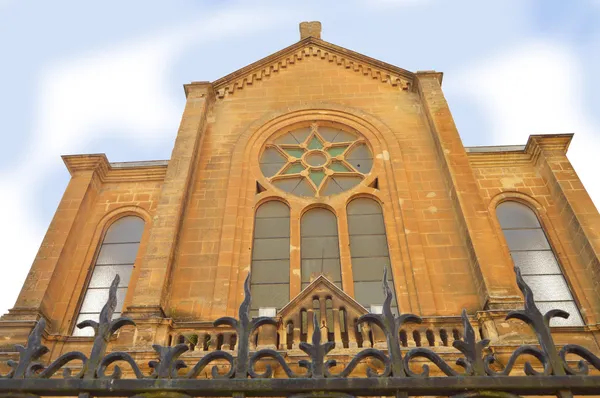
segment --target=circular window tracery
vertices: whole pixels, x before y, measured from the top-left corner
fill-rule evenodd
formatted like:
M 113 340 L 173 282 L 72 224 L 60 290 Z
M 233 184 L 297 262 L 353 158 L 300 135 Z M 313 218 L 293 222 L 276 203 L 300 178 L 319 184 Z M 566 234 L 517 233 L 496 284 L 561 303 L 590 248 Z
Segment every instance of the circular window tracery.
M 309 127 L 301 128 L 291 131 L 279 136 L 265 147 L 260 159 L 260 167 L 263 174 L 273 185 L 287 192 L 301 196 L 326 196 L 344 192 L 358 185 L 371 170 L 373 163 L 373 157 L 363 137 L 356 133 L 352 133 L 336 128 L 314 124 Z

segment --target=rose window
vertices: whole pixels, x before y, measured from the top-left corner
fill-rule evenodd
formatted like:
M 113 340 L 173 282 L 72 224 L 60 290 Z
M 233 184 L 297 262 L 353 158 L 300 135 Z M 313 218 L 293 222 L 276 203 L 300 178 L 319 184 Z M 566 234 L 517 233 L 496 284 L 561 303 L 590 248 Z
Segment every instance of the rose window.
M 260 159 L 260 168 L 265 177 L 275 186 L 284 191 L 301 196 L 327 196 L 347 191 L 360 183 L 371 170 L 373 162 L 373 157 L 363 137 L 358 134 L 327 126 L 314 125 L 291 131 L 279 136 L 266 145 Z

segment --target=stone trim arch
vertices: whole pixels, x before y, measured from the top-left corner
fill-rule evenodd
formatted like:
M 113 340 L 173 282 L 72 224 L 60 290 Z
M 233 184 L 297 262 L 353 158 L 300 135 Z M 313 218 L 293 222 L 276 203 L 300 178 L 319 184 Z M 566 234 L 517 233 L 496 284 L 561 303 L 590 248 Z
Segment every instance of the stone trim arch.
M 583 287 L 578 273 L 573 264 L 566 254 L 565 246 L 559 237 L 555 227 L 547 213 L 547 209 L 537 200 L 533 197 L 521 192 L 513 191 L 505 191 L 494 196 L 490 201 L 488 207 L 488 212 L 497 235 L 502 247 L 502 249 L 508 264 L 513 265 L 508 246 L 504 237 L 496 212 L 497 207 L 502 203 L 511 201 L 523 204 L 533 211 L 541 225 L 564 276 L 567 282 L 571 286 L 571 291 L 578 306 L 582 317 L 586 323 L 593 323 L 593 312 L 586 310 L 592 308 L 587 297 L 583 292 Z
M 239 264 L 247 263 L 248 237 L 253 228 L 252 215 L 247 211 L 265 198 L 272 195 L 284 197 L 290 202 L 292 236 L 300 234 L 299 217 L 306 206 L 315 203 L 327 204 L 333 208 L 339 223 L 345 223 L 345 208 L 349 197 L 362 192 L 372 193 L 374 188 L 367 187 L 375 178 L 379 178 L 380 191 L 378 195 L 391 225 L 398 225 L 397 233 L 389 235 L 391 257 L 394 264 L 395 280 L 403 282 L 396 285 L 397 296 L 402 298 L 401 307 L 415 312 L 419 306 L 417 296 L 416 279 L 422 284 L 431 284 L 426 266 L 418 266 L 419 277 L 412 275 L 414 266 L 410 258 L 417 258 L 419 263 L 425 261 L 420 244 L 409 247 L 405 232 L 404 219 L 415 219 L 413 207 L 401 208 L 399 204 L 412 201 L 407 190 L 402 188 L 408 185 L 399 142 L 393 131 L 380 120 L 361 110 L 333 103 L 315 101 L 300 105 L 269 112 L 250 124 L 236 141 L 230 163 L 238 166 L 230 168 L 225 208 L 227 209 L 223 222 L 224 227 L 221 241 L 230 240 L 233 232 L 233 242 L 219 249 L 218 267 L 222 269 L 230 265 L 228 303 L 226 308 L 236 308 L 243 299 L 240 288 L 247 273 Z M 287 197 L 272 189 L 257 195 L 254 188 L 255 181 L 266 185 L 258 166 L 258 159 L 261 148 L 271 135 L 292 124 L 320 120 L 341 124 L 354 129 L 364 136 L 372 150 L 374 161 L 371 173 L 358 187 L 332 197 L 318 198 Z M 340 230 L 340 246 L 345 252 L 343 238 L 347 237 L 346 228 Z M 396 155 L 393 168 L 389 154 L 392 149 Z M 300 243 L 292 238 L 291 249 L 298 248 Z M 291 253 L 292 265 L 300 260 L 298 252 L 298 259 Z M 214 316 L 223 315 L 216 308 L 212 311 Z M 300 287 L 292 284 L 290 289 L 300 291 Z M 343 261 L 344 255 L 342 250 L 341 255 Z M 424 300 L 432 299 L 424 296 Z

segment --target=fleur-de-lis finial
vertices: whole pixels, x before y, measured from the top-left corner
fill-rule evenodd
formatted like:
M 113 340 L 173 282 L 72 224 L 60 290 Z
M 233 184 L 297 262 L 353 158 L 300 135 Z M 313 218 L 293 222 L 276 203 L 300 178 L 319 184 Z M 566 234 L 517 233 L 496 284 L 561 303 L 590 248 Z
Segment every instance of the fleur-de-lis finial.
M 401 352 L 399 340 L 399 332 L 402 325 L 408 322 L 417 323 L 421 323 L 422 319 L 418 316 L 411 314 L 402 314 L 396 318 L 391 309 L 391 305 L 393 298 L 392 292 L 387 281 L 387 266 L 383 274 L 383 290 L 385 297 L 383 308 L 383 314 L 365 314 L 359 318 L 359 322 L 369 322 L 378 325 L 383 331 L 385 335 L 392 364 L 392 368 L 393 376 L 400 377 L 405 377 L 406 373 Z
M 313 326 L 312 345 L 302 341 L 299 345 L 299 348 L 310 356 L 311 360 L 310 362 L 303 362 L 301 366 L 308 367 L 311 377 L 316 378 L 323 378 L 325 373 L 324 361 L 325 357 L 335 346 L 335 342 L 326 342 L 321 345 L 321 331 L 319 327 L 319 323 L 317 318 L 317 314 L 315 313 L 312 320 Z
M 15 347 L 19 353 L 19 361 L 15 362 L 11 360 L 7 361 L 7 364 L 14 370 L 8 376 L 14 378 L 24 378 L 28 376 L 31 368 L 41 366 L 36 361 L 42 356 L 48 352 L 48 348 L 41 343 L 42 334 L 46 326 L 46 322 L 44 318 L 41 318 L 36 325 L 28 337 L 28 341 L 26 346 L 19 345 L 15 345 Z
M 553 317 L 568 318 L 570 314 L 565 311 L 558 309 L 549 310 L 546 314 L 542 315 L 535 303 L 533 292 L 524 279 L 519 268 L 514 268 L 516 274 L 517 284 L 524 296 L 524 310 L 511 311 L 506 317 L 506 319 L 518 319 L 530 325 L 534 331 L 537 337 L 543 352 L 550 365 L 553 374 L 562 376 L 566 375 L 563 362 L 558 354 L 550 329 L 549 322 Z M 534 373 L 529 363 L 526 363 L 529 373 Z
M 85 327 L 93 327 L 95 336 L 93 346 L 89 359 L 84 366 L 84 378 L 95 378 L 102 360 L 105 354 L 108 343 L 113 334 L 122 327 L 128 325 L 135 326 L 135 322 L 127 317 L 122 317 L 112 320 L 112 317 L 116 308 L 117 302 L 116 292 L 120 281 L 120 276 L 117 274 L 113 280 L 109 289 L 109 296 L 107 301 L 101 311 L 98 322 L 90 320 L 85 320 L 76 326 L 81 329 Z M 121 373 L 117 366 L 115 366 L 115 375 Z
M 274 318 L 266 317 L 258 317 L 251 320 L 250 317 L 251 292 L 250 287 L 251 274 L 249 273 L 245 280 L 244 287 L 245 297 L 239 309 L 239 321 L 231 317 L 223 317 L 218 319 L 214 322 L 214 326 L 228 325 L 236 330 L 238 338 L 237 348 L 238 352 L 236 362 L 235 377 L 245 377 L 248 375 L 249 363 L 249 340 L 252 333 L 261 326 L 266 325 L 272 325 L 276 327 L 277 323 Z
M 461 316 L 463 324 L 464 336 L 464 341 L 458 340 L 454 340 L 453 347 L 457 349 L 465 355 L 464 359 L 462 358 L 457 361 L 458 364 L 464 366 L 468 375 L 482 376 L 486 375 L 483 359 L 483 349 L 490 343 L 489 339 L 483 339 L 477 343 L 473 327 L 472 327 L 465 309 L 463 309 Z

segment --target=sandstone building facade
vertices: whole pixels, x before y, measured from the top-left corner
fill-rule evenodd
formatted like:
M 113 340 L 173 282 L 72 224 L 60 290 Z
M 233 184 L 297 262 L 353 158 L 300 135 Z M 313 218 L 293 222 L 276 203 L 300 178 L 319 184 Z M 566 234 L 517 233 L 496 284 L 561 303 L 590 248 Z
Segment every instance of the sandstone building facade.
M 49 348 L 48 361 L 70 350 L 89 350 L 91 330 L 75 328 L 78 321 L 97 318 L 115 273 L 121 275 L 117 311 L 134 319 L 138 326 L 123 328 L 110 346 L 131 352 L 140 360 L 153 358 L 152 344 L 172 345 L 182 341 L 195 346 L 184 357 L 193 358 L 216 349 L 233 350 L 237 340 L 233 331 L 211 325 L 220 316 L 235 316 L 243 297 L 243 282 L 251 271 L 252 315 L 275 315 L 279 320 L 279 327 L 263 326 L 253 341 L 254 346 L 270 346 L 286 352 L 291 364 L 303 357 L 297 345 L 311 335 L 313 313 L 319 317 L 322 335 L 337 345 L 332 353 L 342 360 L 358 348 L 382 344 L 379 330 L 355 324 L 361 314 L 380 311 L 382 301 L 381 278 L 386 267 L 399 310 L 423 316 L 424 322 L 400 332 L 404 347 L 431 346 L 447 357 L 455 353 L 451 340 L 460 339 L 460 312 L 464 307 L 481 338 L 488 338 L 499 359 L 532 336 L 524 325 L 503 320 L 508 310 L 520 307 L 523 300 L 515 281 L 513 266 L 518 266 L 533 289 L 540 309 L 560 308 L 572 313 L 568 320 L 553 320 L 553 333 L 558 344 L 576 341 L 596 353 L 600 312 L 600 216 L 566 156 L 572 135 L 535 135 L 523 146 L 464 148 L 441 88 L 442 74 L 431 70 L 413 73 L 323 41 L 319 23 L 301 23 L 301 41 L 213 82 L 196 82 L 185 85 L 186 104 L 170 160 L 111 163 L 101 154 L 63 156 L 72 177 L 14 307 L 0 319 L 3 357 L 11 357 L 11 344 L 22 343 L 41 316 L 47 320 L 44 342 Z

